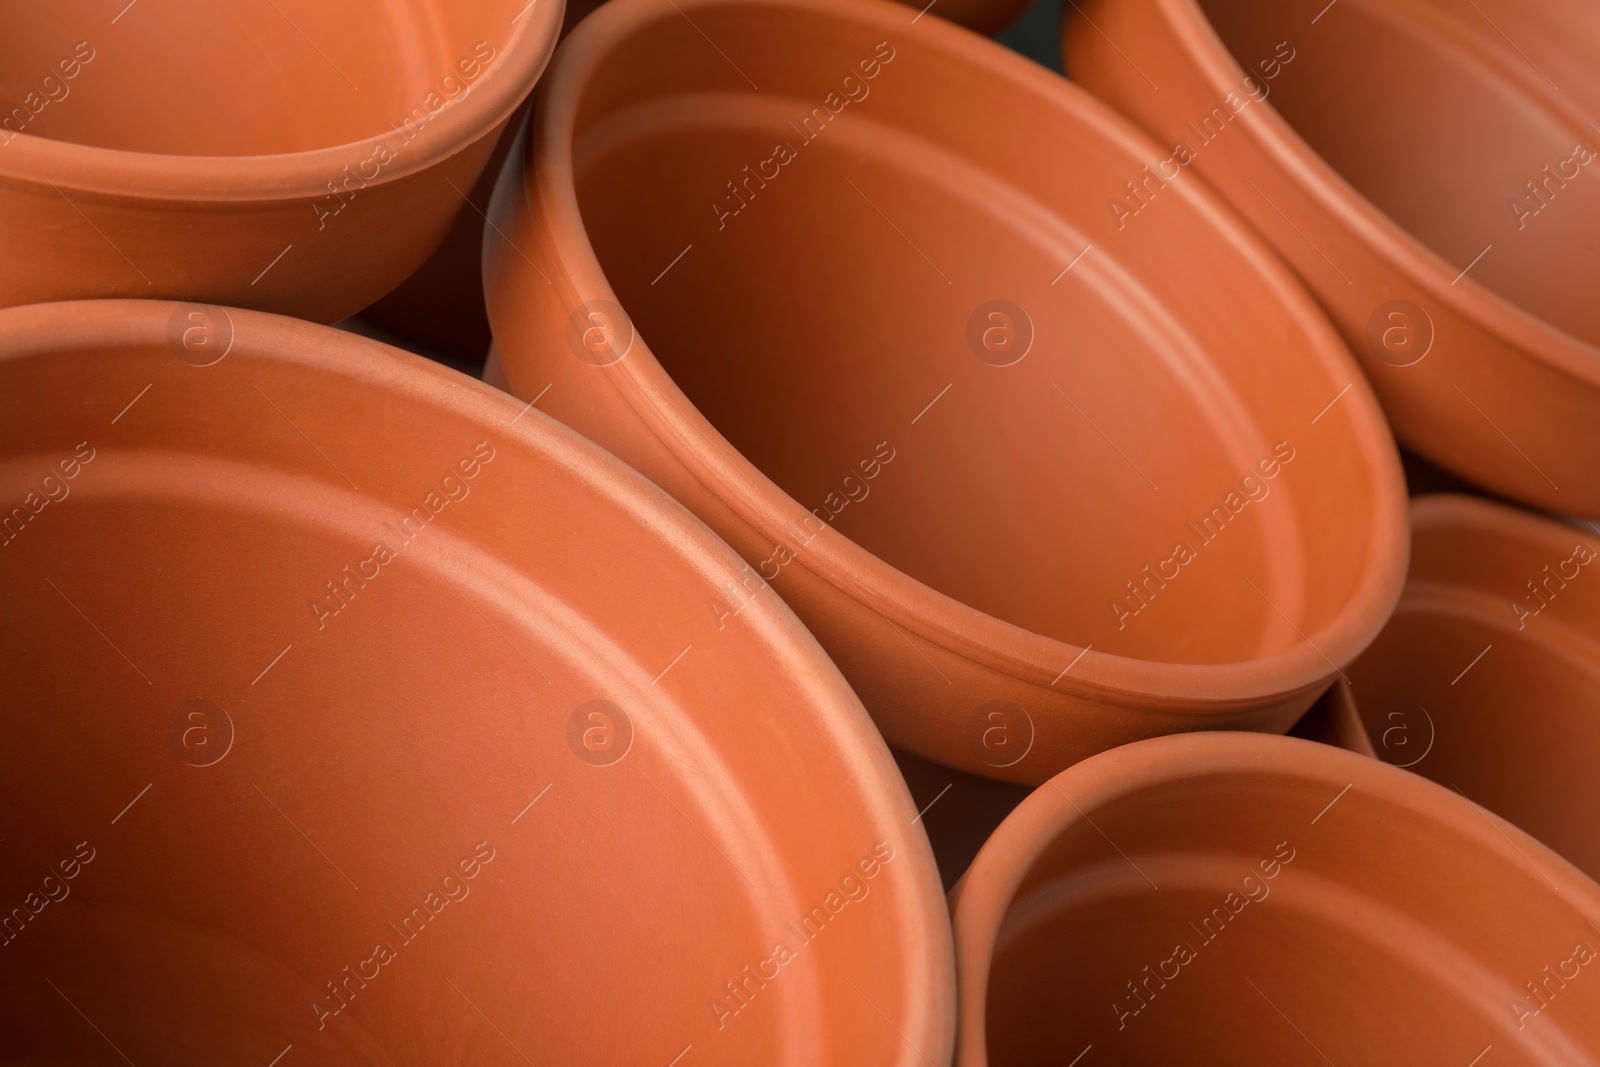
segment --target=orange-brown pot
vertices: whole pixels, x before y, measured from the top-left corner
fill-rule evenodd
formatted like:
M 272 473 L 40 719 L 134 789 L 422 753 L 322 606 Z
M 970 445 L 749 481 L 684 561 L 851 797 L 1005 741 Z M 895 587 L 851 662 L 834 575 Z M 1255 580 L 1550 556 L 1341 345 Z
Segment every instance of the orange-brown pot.
M 8 851 L 0 872 L 0 1023 L 11 1056 L 32 1062 L 283 1063 L 896 1064 L 944 1063 L 951 1049 L 954 981 L 947 914 L 932 857 L 901 778 L 860 704 L 795 616 L 769 594 L 720 631 L 703 605 L 743 564 L 698 521 L 617 460 L 516 400 L 426 361 L 349 334 L 260 313 L 160 302 L 103 301 L 0 311 L 0 527 L 0 672 L 7 709 L 0 775 Z
M 1433 461 L 1509 497 L 1574 514 L 1600 515 L 1600 311 L 1592 283 L 1600 269 L 1600 126 L 1600 20 L 1585 0 L 1553 0 L 1533 6 L 1500 0 L 1084 0 L 1063 23 L 1065 62 L 1073 77 L 1156 135 L 1161 144 L 1127 186 L 1106 183 L 1096 195 L 1126 233 L 1163 225 L 1173 188 L 1192 184 L 1188 171 L 1203 175 L 1264 233 L 1314 290 L 1355 348 L 1400 438 Z
M 1038 788 L 995 832 L 953 895 L 960 992 L 958 1067 L 1052 1064 L 1403 1064 L 1426 1062 L 1537 1065 L 1593 1063 L 1600 1045 L 1600 886 L 1520 831 L 1441 787 L 1359 755 L 1297 739 L 1211 733 L 1145 741 L 1096 756 Z
M 205 9 L 187 3 L 68 0 L 20 7 L 9 14 L 0 60 L 0 306 L 84 296 L 172 297 L 246 306 L 332 323 L 360 309 L 402 281 L 439 245 L 514 110 L 526 98 L 555 45 L 561 0 L 494 0 L 470 4 L 373 0 L 337 5 L 291 0 Z
M 1142 736 L 1206 728 L 1287 729 L 1379 629 L 1398 593 L 1405 561 L 1404 497 L 1394 445 L 1348 351 L 1289 273 L 1207 191 L 1176 189 L 1167 224 L 1124 236 L 1081 198 L 1144 159 L 1152 145 L 1083 92 L 988 40 L 872 0 L 612 0 L 564 42 L 540 93 L 530 145 L 514 149 L 490 212 L 503 234 L 485 241 L 487 296 L 502 372 L 512 389 L 641 469 L 727 538 L 751 565 L 706 611 L 725 627 L 771 583 L 818 635 L 894 745 L 969 772 L 1034 784 L 1089 754 Z
M 1396 613 L 1378 640 L 1349 670 L 1367 729 L 1382 758 L 1453 788 L 1523 828 L 1593 876 L 1600 876 L 1600 783 L 1591 769 L 1600 755 L 1600 572 L 1600 538 L 1570 526 L 1468 496 L 1439 495 L 1417 498 L 1411 507 L 1415 542 L 1409 577 Z

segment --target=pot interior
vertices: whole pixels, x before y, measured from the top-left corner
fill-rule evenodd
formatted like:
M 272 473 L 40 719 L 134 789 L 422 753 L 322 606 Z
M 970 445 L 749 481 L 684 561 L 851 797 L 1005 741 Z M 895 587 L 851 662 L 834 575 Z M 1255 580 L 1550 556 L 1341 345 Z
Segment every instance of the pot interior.
M 689 1044 L 710 1063 L 816 1063 L 856 1046 L 889 1063 L 900 1040 L 862 995 L 904 1027 L 937 985 L 936 877 L 878 782 L 860 771 L 863 714 L 839 681 L 829 688 L 759 604 L 720 634 L 704 605 L 736 567 L 702 570 L 691 538 L 658 519 L 641 480 L 619 477 L 548 425 L 533 440 L 509 428 L 519 404 L 485 405 L 493 421 L 395 387 L 443 378 L 411 362 L 389 381 L 233 352 L 214 366 L 190 367 L 162 348 L 0 359 L 0 396 L 13 398 L 0 422 L 0 500 L 17 501 L 0 555 L 0 677 L 9 710 L 0 760 L 0 801 L 8 815 L 7 862 L 0 866 L 0 1022 L 13 1055 L 57 1062 L 102 1062 L 112 1042 L 135 1063 L 268 1063 L 281 1052 L 327 1064 L 669 1062 Z M 341 359 L 380 373 L 389 357 L 353 340 Z M 80 388 L 91 380 L 118 403 L 101 411 Z
M 1600 877 L 1600 835 L 1590 814 L 1600 809 L 1600 785 L 1589 770 L 1600 751 L 1600 581 L 1600 542 L 1581 531 L 1509 514 L 1492 505 L 1463 502 L 1455 508 L 1418 512 L 1411 575 L 1396 613 L 1379 638 L 1350 669 L 1366 726 L 1381 758 L 1460 791 L 1535 836 L 1592 876 Z
M 697 7 L 693 25 L 671 12 L 636 26 L 600 59 L 577 106 L 573 153 L 578 202 L 601 265 L 651 351 L 716 430 L 812 515 L 794 543 L 827 526 L 943 594 L 1040 634 L 1131 657 L 1182 663 L 1232 663 L 1283 651 L 1326 625 L 1345 607 L 1374 551 L 1375 475 L 1343 409 L 1311 421 L 1354 377 L 1323 332 L 1280 303 L 1284 291 L 1184 188 L 1166 187 L 1166 224 L 1120 228 L 1107 202 L 1125 180 L 1143 180 L 1137 153 L 1100 129 L 1111 122 L 1081 98 L 972 37 L 903 31 L 795 7 Z
M 1589 4 L 1564 0 L 1529 7 L 1511 0 L 1343 0 L 1316 17 L 1326 0 L 1199 0 L 1219 36 L 1247 71 L 1284 41 L 1295 57 L 1273 81 L 1261 83 L 1273 104 L 1306 142 L 1367 199 L 1448 263 L 1504 298 L 1590 344 L 1600 344 L 1600 302 L 1594 301 L 1592 280 L 1600 271 L 1600 105 L 1600 26 Z
M 1150 786 L 1092 807 L 1048 844 L 1003 920 L 987 994 L 988 1053 L 994 1067 L 1068 1061 L 1091 1045 L 1096 1062 L 1127 1064 L 1182 1062 L 1305 1064 L 1443 1060 L 1468 1064 L 1489 1046 L 1507 1063 L 1574 1062 L 1572 1047 L 1594 1049 L 1600 1033 L 1600 934 L 1528 864 L 1468 840 L 1472 831 L 1489 832 L 1463 803 L 1460 826 L 1447 825 L 1354 787 L 1266 772 L 1211 774 Z
M 177 0 L 64 0 L 16 7 L 0 40 L 0 146 L 21 134 L 113 149 L 172 155 L 245 156 L 305 152 L 388 135 L 393 128 L 424 137 L 427 125 L 504 60 L 510 21 L 522 5 L 511 0 L 448 4 L 427 0 L 365 0 L 331 5 L 310 0 L 252 0 L 205 6 Z M 356 154 L 350 161 L 350 172 L 382 165 Z M 329 173 L 335 186 L 346 176 Z

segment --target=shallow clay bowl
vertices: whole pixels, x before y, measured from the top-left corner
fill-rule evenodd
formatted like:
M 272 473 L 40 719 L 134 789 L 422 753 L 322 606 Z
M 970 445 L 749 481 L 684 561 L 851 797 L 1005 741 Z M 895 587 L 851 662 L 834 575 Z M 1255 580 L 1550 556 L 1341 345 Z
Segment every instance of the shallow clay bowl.
M 1600 304 L 1593 296 L 1600 268 L 1600 18 L 1585 0 L 1556 0 L 1531 6 L 1508 0 L 1088 0 L 1069 11 L 1063 27 L 1066 64 L 1074 78 L 1152 132 L 1162 144 L 1132 189 L 1106 184 L 1101 196 L 1129 231 L 1161 224 L 1169 187 L 1190 184 L 1188 170 L 1204 176 L 1259 228 L 1313 289 L 1356 349 L 1400 439 L 1431 460 L 1505 496 L 1568 513 L 1600 516 Z
M 399 1064 L 514 1062 L 610 1064 L 681 1063 L 916 1063 L 949 1055 L 954 997 L 949 932 L 938 876 L 904 785 L 860 704 L 793 614 L 769 595 L 720 632 L 703 604 L 741 564 L 708 530 L 634 472 L 536 411 L 460 375 L 362 338 L 270 315 L 157 301 L 44 305 L 0 312 L 0 469 L 14 534 L 0 550 L 0 678 L 8 697 L 0 792 L 9 827 L 0 885 L 6 1047 L 26 1061 L 104 1062 L 112 1044 L 134 1063 L 269 1063 L 291 1044 L 293 1062 Z
M 1269 1063 L 1283 1065 L 1447 1063 L 1580 1064 L 1600 1052 L 1600 887 L 1524 833 L 1441 787 L 1357 754 L 1293 738 L 1207 733 L 1142 741 L 1085 761 L 1040 788 L 999 827 L 953 894 L 961 1005 L 958 1066 L 1037 1064 Z
M 0 263 L 0 306 L 85 297 L 130 296 L 208 300 L 333 322 L 357 311 L 400 283 L 441 242 L 514 110 L 526 98 L 553 50 L 562 11 L 560 0 L 471 2 L 368 0 L 332 5 L 306 0 L 255 0 L 218 7 L 174 0 L 67 0 L 12 10 L 0 48 L 0 233 L 7 253 Z
M 1600 753 L 1600 539 L 1589 532 L 1479 499 L 1439 494 L 1416 499 L 1411 506 L 1415 544 L 1407 583 L 1395 615 L 1376 642 L 1349 670 L 1366 727 L 1382 758 L 1454 788 L 1532 834 L 1594 877 L 1600 875 L 1600 785 L 1592 769 Z
M 1143 160 L 1154 146 L 1083 92 L 988 40 L 869 0 L 612 0 L 572 33 L 543 83 L 529 145 L 514 149 L 490 212 L 503 234 L 485 241 L 487 296 L 502 382 L 635 465 L 717 529 L 751 566 L 707 611 L 732 626 L 740 605 L 773 585 L 817 634 L 893 744 L 948 766 L 1035 783 L 1088 754 L 1143 736 L 1209 727 L 1287 728 L 1378 630 L 1399 590 L 1405 558 L 1404 499 L 1393 443 L 1349 353 L 1297 283 L 1223 206 L 1194 184 L 1175 190 L 1166 224 L 1118 234 L 1094 191 Z

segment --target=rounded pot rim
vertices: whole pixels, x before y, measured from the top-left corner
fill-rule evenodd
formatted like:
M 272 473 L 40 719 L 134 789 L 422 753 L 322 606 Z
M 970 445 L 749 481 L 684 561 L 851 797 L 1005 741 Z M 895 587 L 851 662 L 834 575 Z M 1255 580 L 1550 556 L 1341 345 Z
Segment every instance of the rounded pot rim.
M 111 200 L 141 202 L 271 203 L 320 197 L 327 191 L 324 183 L 391 133 L 375 129 L 368 137 L 307 151 L 243 156 L 180 155 L 109 148 L 20 133 L 0 147 L 0 183 L 93 194 Z M 545 0 L 522 14 L 504 48 L 509 61 L 486 72 L 459 100 L 441 109 L 429 125 L 441 133 L 415 152 L 405 152 L 368 184 L 388 184 L 430 169 L 488 133 L 515 113 L 549 62 L 561 27 L 565 0 Z
M 1490 854 L 1512 868 L 1532 867 L 1550 883 L 1554 894 L 1600 921 L 1600 887 L 1546 846 L 1503 819 L 1439 784 L 1368 756 L 1301 738 L 1243 732 L 1199 732 L 1144 739 L 1093 756 L 1059 773 L 1029 795 L 993 832 L 949 895 L 957 954 L 960 1011 L 957 1062 L 986 1064 L 986 1003 L 995 943 L 1018 889 L 1046 850 L 1074 824 L 1092 825 L 1096 808 L 1151 787 L 1189 779 L 1244 774 L 1275 777 L 1285 782 L 1324 785 L 1330 800 L 1349 787 L 1384 800 L 1419 820 L 1453 830 L 1464 847 Z
M 1353 233 L 1379 257 L 1435 301 L 1526 354 L 1590 386 L 1600 388 L 1600 347 L 1524 309 L 1469 276 L 1457 278 L 1457 269 L 1390 218 L 1319 155 L 1267 99 L 1253 121 L 1243 127 L 1267 157 L 1344 228 Z M 1208 86 L 1219 98 L 1249 76 L 1226 46 L 1196 0 L 1150 0 L 1182 49 L 1199 68 Z M 1388 10 L 1385 16 L 1402 17 L 1397 10 Z
M 841 536 L 820 537 L 792 562 L 893 624 L 988 668 L 1082 699 L 1202 717 L 1219 706 L 1279 699 L 1320 687 L 1375 638 L 1401 593 L 1409 546 L 1401 468 L 1376 400 L 1344 343 L 1294 276 L 1216 195 L 1189 182 L 1180 192 L 1280 297 L 1317 359 L 1348 359 L 1356 395 L 1351 434 L 1374 483 L 1371 558 L 1357 586 L 1332 620 L 1309 638 L 1269 657 L 1218 664 L 1186 664 L 1111 655 L 1025 629 L 950 598 Z M 664 10 L 639 0 L 612 0 L 589 17 L 562 45 L 541 86 L 528 142 L 515 148 L 500 183 L 512 186 L 501 207 L 529 214 L 554 251 L 544 264 L 569 308 L 597 300 L 619 303 L 586 233 L 573 178 L 572 145 L 576 114 L 593 77 L 612 45 L 657 20 L 680 17 L 683 10 L 725 6 L 734 0 L 680 0 Z M 630 409 L 707 490 L 764 535 L 780 538 L 787 521 L 797 521 L 803 507 L 740 454 L 697 409 L 636 334 L 626 358 L 601 368 Z M 741 8 L 776 8 L 923 36 L 1008 91 L 1038 94 L 1118 149 L 1148 153 L 1154 143 L 1086 92 L 995 43 L 937 19 L 908 27 L 903 6 L 886 0 L 737 0 Z M 497 243 L 485 241 L 485 260 L 510 257 Z
M 0 364 L 76 346 L 94 352 L 167 344 L 167 322 L 174 310 L 185 307 L 224 311 L 236 328 L 227 356 L 252 355 L 311 370 L 325 386 L 387 393 L 405 403 L 441 408 L 494 432 L 494 442 L 565 469 L 611 505 L 629 515 L 683 565 L 706 574 L 709 588 L 744 565 L 736 552 L 690 512 L 638 472 L 571 429 L 500 390 L 422 357 L 346 331 L 266 312 L 166 300 L 104 299 L 29 305 L 0 309 Z M 786 670 L 798 695 L 812 711 L 813 740 L 856 778 L 862 826 L 899 830 L 911 825 L 915 807 L 891 754 L 858 698 L 812 634 L 779 598 L 764 598 L 742 613 L 771 651 L 774 670 Z M 954 993 L 953 949 L 941 881 L 928 847 L 901 850 L 911 869 L 898 896 L 895 918 L 908 987 L 908 1015 L 900 1024 L 926 1049 L 948 1048 L 953 1039 Z

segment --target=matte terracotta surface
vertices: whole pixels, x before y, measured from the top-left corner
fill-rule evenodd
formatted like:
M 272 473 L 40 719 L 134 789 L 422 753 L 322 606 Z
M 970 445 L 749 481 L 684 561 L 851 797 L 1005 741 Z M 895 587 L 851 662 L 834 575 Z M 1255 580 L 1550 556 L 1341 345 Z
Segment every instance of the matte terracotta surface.
M 173 297 L 243 305 L 331 323 L 361 309 L 409 275 L 442 240 L 514 110 L 527 96 L 554 46 L 563 6 L 556 0 L 525 7 L 517 0 L 451 4 L 428 0 L 371 0 L 331 5 L 302 0 L 240 0 L 214 9 L 176 0 L 69 0 L 16 8 L 0 41 L 0 241 L 8 252 L 0 266 L 0 306 L 84 296 Z
M 1172 188 L 1191 170 L 1213 182 L 1303 276 L 1355 347 L 1401 440 L 1429 458 L 1505 496 L 1570 513 L 1600 515 L 1600 320 L 1593 282 L 1600 269 L 1600 128 L 1600 20 L 1583 0 L 1524 4 L 1508 0 L 1145 0 L 1091 0 L 1071 10 L 1063 28 L 1066 65 L 1075 79 L 1156 134 L 1164 147 L 1147 160 L 1155 177 L 1140 189 L 1103 188 L 1107 208 L 1130 230 L 1161 224 Z
M 1404 498 L 1393 443 L 1349 353 L 1296 282 L 1216 200 L 1193 184 L 1175 191 L 1165 225 L 1122 234 L 1109 225 L 1097 190 L 1137 167 L 1153 146 L 1082 92 L 1000 47 L 930 18 L 911 23 L 897 6 L 862 0 L 691 0 L 612 0 L 564 43 L 541 90 L 530 146 L 515 148 L 490 212 L 506 239 L 485 241 L 487 296 L 503 374 L 513 391 L 609 448 L 673 493 L 739 550 L 751 567 L 708 611 L 727 624 L 771 583 L 816 633 L 895 746 L 970 772 L 1034 784 L 1090 753 L 1143 736 L 1203 728 L 1287 729 L 1378 630 L 1398 592 L 1405 559 Z
M 1581 1064 L 1600 1054 L 1600 887 L 1523 833 L 1448 790 L 1355 754 L 1291 738 L 1211 733 L 1144 741 L 1095 757 L 1063 773 L 1023 802 L 987 843 L 953 897 L 961 1001 L 959 1067 L 1046 1064 L 1259 1063 L 1285 1065 L 1454 1063 Z
M 769 594 L 720 632 L 703 605 L 741 564 L 707 529 L 617 460 L 514 399 L 412 356 L 345 333 L 257 313 L 161 302 L 85 302 L 0 311 L 0 528 L 0 686 L 7 695 L 0 773 L 7 857 L 0 869 L 0 1031 L 17 1062 L 120 1062 L 187 1065 L 294 1063 L 341 1064 L 668 1064 L 690 1046 L 693 1064 L 944 1063 L 952 1042 L 953 980 L 949 928 L 934 864 L 903 783 L 859 703 L 793 614 Z
M 1600 536 L 1580 529 L 1474 498 L 1441 495 L 1418 498 L 1411 505 L 1415 543 L 1410 573 L 1396 613 L 1378 640 L 1349 670 L 1367 728 L 1383 759 L 1455 788 L 1533 835 L 1593 876 L 1600 876 L 1600 784 L 1592 768 L 1600 753 Z

